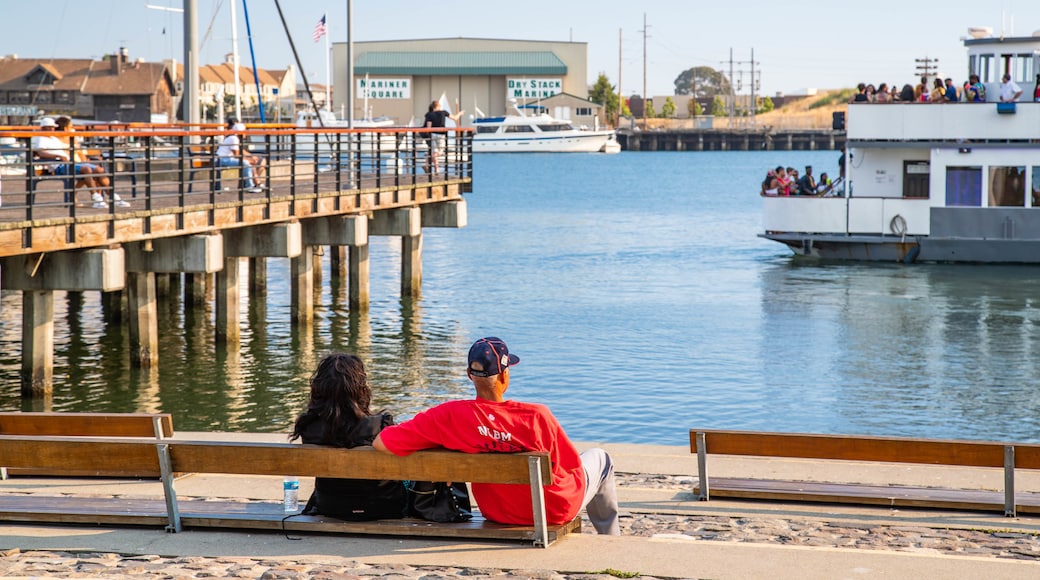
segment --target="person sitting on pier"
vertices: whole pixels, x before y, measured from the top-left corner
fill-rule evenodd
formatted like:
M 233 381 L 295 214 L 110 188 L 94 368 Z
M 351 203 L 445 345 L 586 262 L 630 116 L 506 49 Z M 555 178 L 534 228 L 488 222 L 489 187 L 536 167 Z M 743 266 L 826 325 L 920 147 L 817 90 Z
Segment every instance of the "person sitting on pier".
M 73 204 L 75 200 L 75 189 L 87 188 L 91 193 L 94 208 L 106 208 L 107 204 L 101 190 L 110 186 L 108 178 L 103 175 L 104 171 L 99 165 L 86 162 L 80 151 L 71 149 L 71 140 L 56 137 L 52 133 L 60 127 L 53 117 L 45 117 L 40 120 L 40 128 L 48 132 L 32 137 L 31 142 L 32 155 L 36 159 L 47 162 L 49 172 L 57 176 L 74 175 L 82 176 L 74 183 L 74 191 L 68 193 Z M 120 205 L 127 203 L 117 200 Z
M 393 423 L 393 416 L 384 410 L 372 415 L 370 408 L 372 394 L 363 362 L 354 354 L 335 353 L 324 356 L 310 378 L 310 395 L 305 412 L 298 417 L 290 437 L 290 441 L 301 439 L 303 443 L 345 448 L 370 445 L 380 431 Z M 312 494 L 303 511 L 305 515 L 322 514 L 350 521 L 403 518 L 406 506 L 406 492 L 402 481 L 380 480 L 362 480 L 318 477 Z
M 1013 81 L 1011 75 L 1005 73 L 1002 78 L 1002 83 L 1000 86 L 1000 102 L 1016 102 L 1021 96 L 1023 91 L 1019 85 Z
M 817 194 L 817 184 L 812 174 L 812 166 L 805 166 L 805 174 L 797 181 L 797 195 L 811 196 Z
M 530 451 L 549 452 L 553 479 L 544 486 L 545 517 L 550 524 L 559 525 L 570 521 L 584 508 L 598 534 L 620 535 L 613 462 L 605 451 L 596 447 L 580 453 L 547 407 L 539 404 L 508 400 L 505 396 L 510 384 L 510 368 L 521 360 L 509 351 L 503 340 L 488 336 L 473 343 L 468 354 L 467 376 L 474 386 L 477 398 L 445 402 L 421 412 L 408 421 L 384 428 L 372 443 L 377 450 L 402 456 L 424 449 L 444 448 L 467 453 L 512 453 Z M 472 492 L 484 516 L 493 522 L 531 526 L 534 520 L 529 487 L 521 485 L 472 483 Z
M 227 128 L 230 132 L 222 141 L 216 152 L 216 159 L 218 167 L 240 167 L 248 193 L 258 193 L 262 191 L 258 186 L 257 177 L 262 176 L 263 162 L 261 158 L 250 154 L 242 149 L 240 136 L 246 129 L 245 125 L 232 118 L 228 122 Z

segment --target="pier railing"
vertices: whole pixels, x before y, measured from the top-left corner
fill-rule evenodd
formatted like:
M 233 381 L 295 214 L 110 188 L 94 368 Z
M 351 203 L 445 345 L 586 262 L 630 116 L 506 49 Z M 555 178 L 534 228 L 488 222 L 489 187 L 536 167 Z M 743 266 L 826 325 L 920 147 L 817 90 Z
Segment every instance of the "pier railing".
M 75 247 L 87 247 L 150 237 L 152 220 L 174 215 L 176 227 L 162 235 L 178 235 L 207 229 L 194 224 L 200 212 L 210 227 L 221 221 L 246 219 L 243 209 L 263 206 L 261 221 L 317 212 L 349 213 L 417 202 L 399 199 L 402 191 L 426 191 L 451 185 L 456 192 L 470 191 L 472 179 L 472 131 L 462 129 L 438 130 L 411 128 L 351 129 L 273 125 L 250 128 L 240 135 L 243 145 L 236 160 L 218 160 L 217 149 L 229 132 L 218 128 L 193 130 L 171 125 L 122 125 L 110 127 L 92 126 L 71 132 L 47 131 L 29 127 L 0 127 L 0 257 Z M 82 161 L 68 165 L 41 158 L 33 152 L 33 138 L 44 134 L 70 142 L 69 155 Z M 107 236 L 86 238 L 77 234 L 77 226 L 108 222 Z M 247 156 L 255 156 L 263 167 L 251 184 L 242 168 Z M 96 173 L 85 175 L 78 167 L 89 163 Z M 117 226 L 121 222 L 132 223 L 127 229 Z M 70 165 L 75 165 L 78 173 L 70 175 Z M 247 222 L 256 223 L 255 211 Z M 320 201 L 331 196 L 332 204 Z M 92 189 L 86 178 L 94 179 Z

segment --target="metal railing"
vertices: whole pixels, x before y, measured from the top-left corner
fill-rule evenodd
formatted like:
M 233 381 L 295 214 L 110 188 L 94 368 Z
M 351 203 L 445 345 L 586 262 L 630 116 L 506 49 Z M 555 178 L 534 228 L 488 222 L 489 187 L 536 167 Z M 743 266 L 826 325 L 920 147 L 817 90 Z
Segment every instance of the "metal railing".
M 190 130 L 170 125 L 130 125 L 59 133 L 24 127 L 0 127 L 0 227 L 5 223 L 95 218 L 99 215 L 161 211 L 192 206 L 223 203 L 251 203 L 327 193 L 410 188 L 472 180 L 472 131 L 464 129 L 438 130 L 411 128 L 351 129 L 341 128 L 300 128 L 282 125 L 257 126 L 244 132 L 237 158 L 218 156 L 219 145 L 229 133 L 219 129 Z M 34 154 L 34 138 L 46 135 L 68 142 L 68 153 L 75 163 L 48 161 Z M 436 163 L 431 159 L 430 135 L 444 143 Z M 247 164 L 256 173 L 254 184 L 247 179 Z

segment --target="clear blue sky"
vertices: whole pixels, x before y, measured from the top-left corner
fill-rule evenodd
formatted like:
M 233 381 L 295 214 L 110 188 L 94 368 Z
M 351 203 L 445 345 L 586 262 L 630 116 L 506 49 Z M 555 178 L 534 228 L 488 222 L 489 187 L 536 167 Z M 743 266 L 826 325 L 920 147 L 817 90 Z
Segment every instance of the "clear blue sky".
M 1040 0 L 941 0 L 937 2 L 890 0 L 839 2 L 821 0 L 718 2 L 672 2 L 646 3 L 612 0 L 569 0 L 542 4 L 488 0 L 353 0 L 354 37 L 356 41 L 419 38 L 468 37 L 588 42 L 590 83 L 603 71 L 616 86 L 619 68 L 619 29 L 622 36 L 621 49 L 622 93 L 642 93 L 644 70 L 642 29 L 645 12 L 647 25 L 646 58 L 647 92 L 653 95 L 672 94 L 676 75 L 690 66 L 708 66 L 728 72 L 731 51 L 747 87 L 752 48 L 763 94 L 854 86 L 858 82 L 908 83 L 915 77 L 914 58 L 938 58 L 941 72 L 958 80 L 966 76 L 965 52 L 961 41 L 969 26 L 991 26 L 998 34 L 1002 27 L 1020 37 L 1040 30 Z M 0 54 L 37 58 L 98 58 L 125 45 L 133 58 L 183 60 L 181 15 L 145 7 L 151 5 L 181 7 L 181 0 L 0 0 L 5 29 L 0 36 Z M 312 42 L 313 25 L 327 12 L 332 42 L 346 41 L 346 0 L 280 0 L 310 81 L 325 82 L 323 43 Z M 258 66 L 271 69 L 282 69 L 294 61 L 273 0 L 247 0 Z M 219 63 L 231 49 L 229 0 L 198 0 L 200 39 L 210 33 L 201 51 L 201 64 Z M 241 0 L 236 0 L 242 63 L 250 63 Z

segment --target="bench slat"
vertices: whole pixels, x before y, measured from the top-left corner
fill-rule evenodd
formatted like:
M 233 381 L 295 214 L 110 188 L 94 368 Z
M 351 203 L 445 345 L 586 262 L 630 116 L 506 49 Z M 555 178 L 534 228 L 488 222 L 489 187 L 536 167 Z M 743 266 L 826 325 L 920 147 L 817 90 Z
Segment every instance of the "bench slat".
M 0 435 L 76 436 L 99 437 L 155 437 L 153 417 L 159 416 L 163 437 L 173 437 L 172 415 L 168 414 L 126 413 L 58 413 L 36 412 L 2 412 L 0 416 Z
M 382 479 L 452 481 L 529 484 L 530 476 L 527 458 L 531 456 L 548 457 L 546 453 L 490 454 L 465 454 L 447 451 L 430 450 L 402 457 L 376 452 L 372 448 L 346 449 L 313 445 L 171 441 L 169 449 L 174 471 L 179 472 L 336 477 L 363 479 Z M 543 481 L 551 481 L 551 469 L 547 458 L 542 464 Z
M 140 473 L 161 473 L 155 441 L 128 440 L 124 441 L 82 438 L 73 439 L 53 437 L 0 436 L 0 465 L 10 468 L 26 468 L 49 470 L 53 473 L 74 472 L 80 474 L 100 475 L 115 472 Z
M 788 433 L 761 433 L 738 431 L 700 430 L 693 429 L 691 433 L 691 452 L 697 453 L 696 433 L 702 432 L 707 435 L 708 454 L 802 458 L 968 466 L 973 467 L 1004 467 L 1004 444 L 991 442 L 928 440 L 906 438 L 868 437 Z

